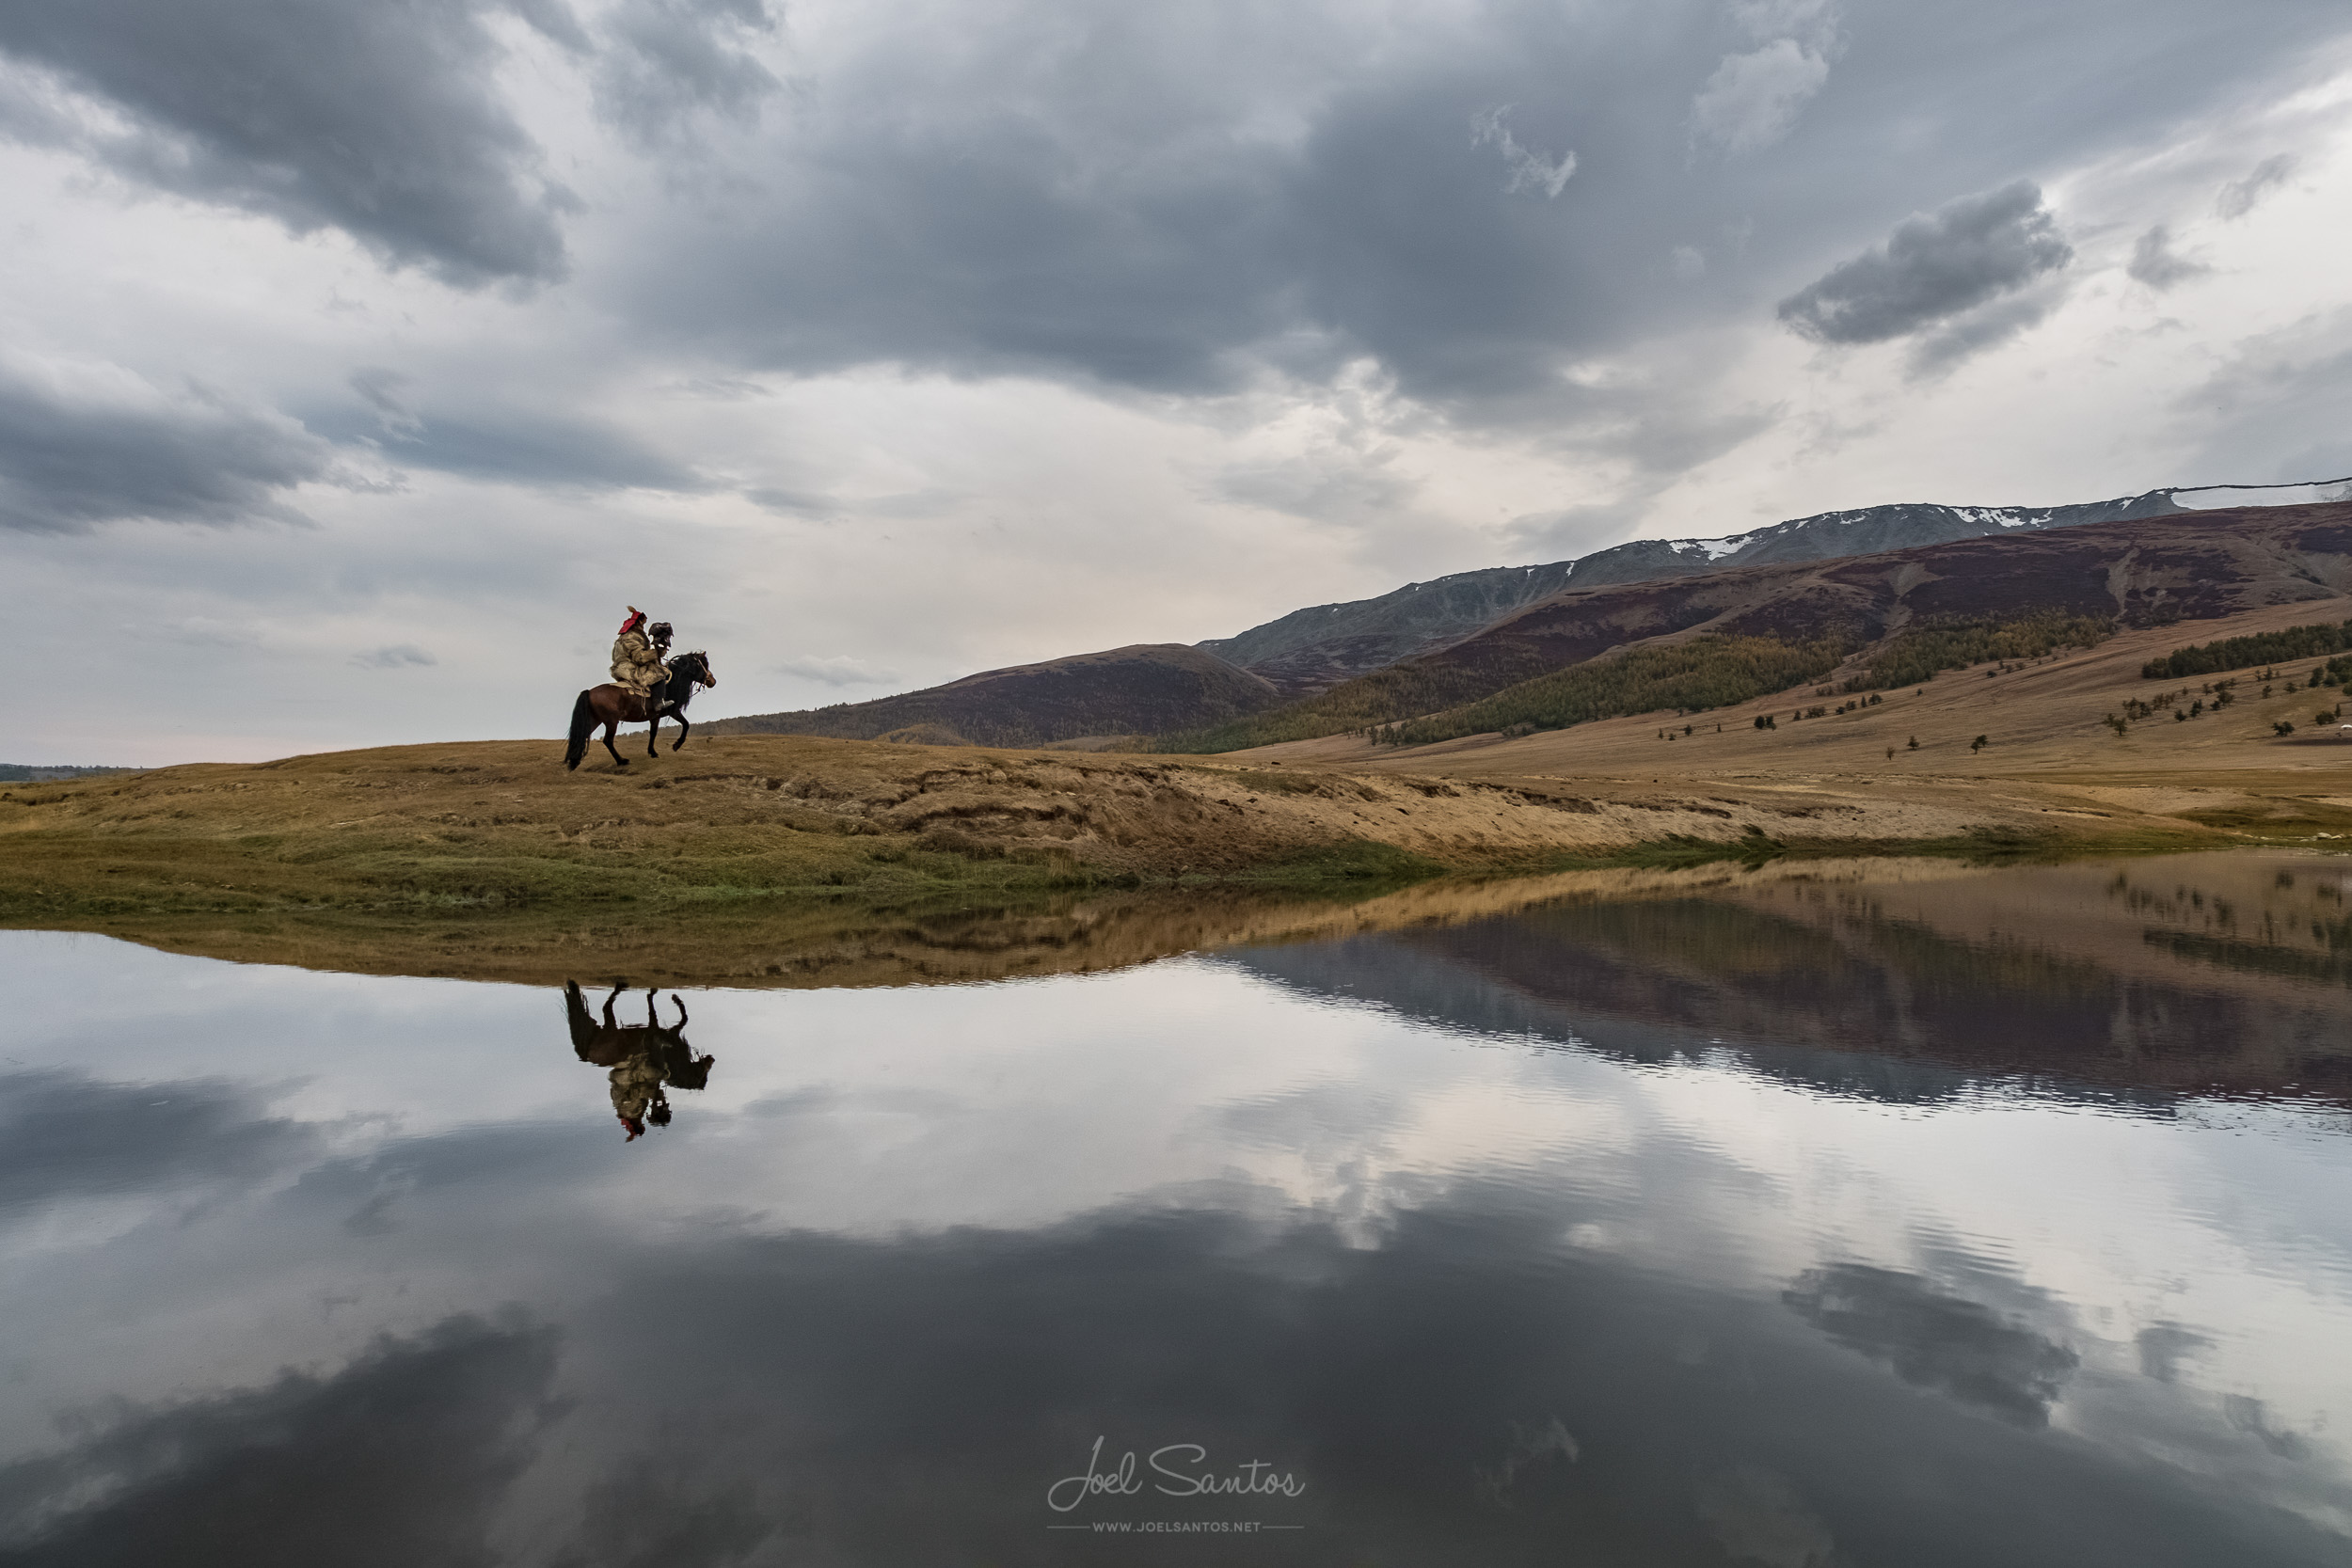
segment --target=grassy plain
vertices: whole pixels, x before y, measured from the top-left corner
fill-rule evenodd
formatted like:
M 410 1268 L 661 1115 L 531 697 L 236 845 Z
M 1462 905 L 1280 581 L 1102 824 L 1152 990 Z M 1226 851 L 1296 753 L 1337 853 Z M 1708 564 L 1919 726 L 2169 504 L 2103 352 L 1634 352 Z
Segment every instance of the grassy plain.
M 556 740 L 448 743 L 209 766 L 0 788 L 0 926 L 104 931 L 195 951 L 360 969 L 522 976 L 625 971 L 775 983 L 811 974 L 927 972 L 946 978 L 1110 962 L 1255 932 L 1316 927 L 1422 881 L 1475 907 L 1496 878 L 1872 853 L 1991 859 L 2265 843 L 2352 847 L 2352 743 L 2313 732 L 2311 714 L 2342 693 L 2276 690 L 2180 721 L 2164 713 L 2114 734 L 2103 721 L 2127 698 L 2201 683 L 2143 681 L 2141 662 L 2190 641 L 2345 615 L 2352 603 L 2328 601 L 2121 636 L 2087 652 L 1947 674 L 1840 715 L 1846 698 L 1807 689 L 1715 712 L 1609 720 L 1520 737 L 1477 736 L 1402 752 L 1339 737 L 1203 758 L 933 747 L 796 736 L 706 736 L 622 771 L 600 760 L 566 773 Z

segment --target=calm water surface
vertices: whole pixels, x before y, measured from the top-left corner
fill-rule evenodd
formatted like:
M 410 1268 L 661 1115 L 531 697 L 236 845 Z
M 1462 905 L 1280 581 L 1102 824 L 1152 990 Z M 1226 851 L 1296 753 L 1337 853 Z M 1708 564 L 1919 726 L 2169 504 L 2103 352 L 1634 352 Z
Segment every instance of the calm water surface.
M 2027 871 L 1747 878 L 1636 900 L 1569 899 L 1504 918 L 1166 960 L 1107 975 L 958 987 L 667 993 L 582 991 L 233 966 L 65 933 L 0 933 L 11 984 L 0 1103 L 0 1560 L 22 1564 L 2347 1564 L 2352 1541 L 2352 861 L 2271 855 Z

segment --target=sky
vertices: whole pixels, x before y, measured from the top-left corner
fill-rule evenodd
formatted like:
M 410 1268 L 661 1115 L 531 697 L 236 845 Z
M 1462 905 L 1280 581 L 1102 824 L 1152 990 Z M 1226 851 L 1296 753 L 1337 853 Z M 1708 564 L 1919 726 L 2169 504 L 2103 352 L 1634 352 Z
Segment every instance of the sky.
M 2352 13 L 2337 0 L 1621 0 L 1135 5 L 1005 0 L 16 0 L 0 12 L 0 561 L 25 664 L 0 761 L 162 765 L 438 739 L 557 736 L 630 604 L 671 621 L 722 678 L 697 713 L 761 712 L 875 697 L 991 667 L 1138 641 L 1192 641 L 1452 571 L 1565 559 L 1630 538 L 1722 534 L 1819 511 L 1896 501 L 2050 505 L 2179 486 L 2352 475 Z

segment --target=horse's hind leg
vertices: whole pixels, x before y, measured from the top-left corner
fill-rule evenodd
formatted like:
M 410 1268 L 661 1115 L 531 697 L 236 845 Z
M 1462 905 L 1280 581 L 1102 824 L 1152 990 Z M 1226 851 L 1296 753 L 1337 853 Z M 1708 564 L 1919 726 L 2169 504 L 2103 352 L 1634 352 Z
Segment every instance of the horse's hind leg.
M 629 765 L 628 759 L 620 754 L 614 743 L 618 719 L 606 721 L 602 740 L 617 767 L 625 768 Z

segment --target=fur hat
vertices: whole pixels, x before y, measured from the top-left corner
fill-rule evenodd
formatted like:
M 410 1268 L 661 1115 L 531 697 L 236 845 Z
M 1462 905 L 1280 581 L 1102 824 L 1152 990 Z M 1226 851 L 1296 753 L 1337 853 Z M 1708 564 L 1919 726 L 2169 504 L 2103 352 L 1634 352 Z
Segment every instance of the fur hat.
M 618 635 L 625 635 L 637 628 L 644 623 L 645 617 L 643 611 L 639 610 L 633 606 L 628 606 L 628 617 L 622 626 Z

